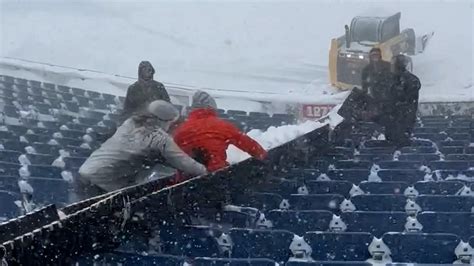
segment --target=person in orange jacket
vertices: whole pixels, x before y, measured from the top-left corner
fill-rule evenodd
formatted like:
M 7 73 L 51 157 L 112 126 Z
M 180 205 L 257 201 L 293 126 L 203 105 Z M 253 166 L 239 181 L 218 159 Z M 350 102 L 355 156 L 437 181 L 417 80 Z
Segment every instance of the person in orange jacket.
M 187 120 L 177 128 L 174 134 L 175 141 L 182 150 L 196 160 L 206 166 L 209 172 L 218 170 L 229 165 L 226 152 L 227 148 L 231 144 L 246 152 L 252 156 L 261 160 L 266 159 L 267 153 L 263 147 L 232 124 L 219 118 L 216 111 L 217 108 L 215 100 L 207 93 L 202 91 L 198 91 L 193 95 L 192 104 L 192 109 Z

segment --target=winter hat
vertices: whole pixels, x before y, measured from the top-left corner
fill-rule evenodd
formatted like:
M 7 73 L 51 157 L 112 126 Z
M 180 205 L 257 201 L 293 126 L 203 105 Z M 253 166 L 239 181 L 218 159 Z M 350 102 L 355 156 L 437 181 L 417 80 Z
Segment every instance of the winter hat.
M 191 107 L 194 108 L 206 108 L 217 109 L 217 106 L 215 100 L 207 93 L 203 91 L 197 91 L 193 96 L 192 100 L 192 104 Z
M 177 109 L 170 103 L 162 100 L 158 100 L 151 102 L 148 106 L 148 112 L 155 116 L 159 119 L 163 121 L 174 121 L 178 119 L 179 117 L 179 113 Z

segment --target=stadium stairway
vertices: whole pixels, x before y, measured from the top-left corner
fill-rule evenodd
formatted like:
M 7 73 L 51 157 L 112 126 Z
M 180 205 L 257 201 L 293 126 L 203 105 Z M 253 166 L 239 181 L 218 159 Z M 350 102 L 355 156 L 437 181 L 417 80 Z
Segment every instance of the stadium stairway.
M 395 265 L 472 263 L 474 239 L 474 173 L 473 118 L 464 116 L 433 116 L 420 118 L 414 131 L 414 140 L 410 146 L 397 150 L 380 137 L 378 125 L 361 122 L 344 142 L 336 143 L 331 140 L 333 132 L 325 126 L 269 151 L 269 161 L 264 163 L 250 159 L 204 177 L 195 178 L 174 186 L 167 186 L 166 180 L 160 180 L 110 193 L 63 207 L 58 215 L 53 205 L 44 206 L 24 216 L 0 223 L 0 241 L 6 249 L 5 259 L 12 264 L 141 265 L 275 265 L 301 266 L 326 265 Z M 1 213 L 8 218 L 16 214 L 15 201 L 21 205 L 32 201 L 29 196 L 44 204 L 54 203 L 58 206 L 67 203 L 67 196 L 51 189 L 51 184 L 67 183 L 88 151 L 101 144 L 96 136 L 113 129 L 96 114 L 83 115 L 83 111 L 99 112 L 106 100 L 111 113 L 118 98 L 65 87 L 3 77 L 4 95 L 18 97 L 26 85 L 27 91 L 49 99 L 55 94 L 64 94 L 61 99 L 77 103 L 80 112 L 64 113 L 53 110 L 34 123 L 23 117 L 11 119 L 14 114 L 20 114 L 24 105 L 13 104 L 5 109 L 4 148 L 0 167 L 4 174 L 0 179 Z M 266 128 L 269 115 L 220 110 L 221 116 L 243 127 L 256 124 Z M 281 124 L 291 119 L 272 115 Z M 28 101 L 40 100 L 28 94 Z M 42 101 L 52 106 L 54 101 Z M 60 137 L 61 130 L 69 131 Z

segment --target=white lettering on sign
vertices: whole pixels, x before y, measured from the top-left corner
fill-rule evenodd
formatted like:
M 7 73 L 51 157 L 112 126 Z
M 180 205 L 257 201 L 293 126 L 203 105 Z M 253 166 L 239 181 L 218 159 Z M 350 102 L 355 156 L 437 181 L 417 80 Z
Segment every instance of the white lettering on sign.
M 330 110 L 335 106 L 333 105 L 303 105 L 303 116 L 307 118 L 320 118 L 328 114 Z

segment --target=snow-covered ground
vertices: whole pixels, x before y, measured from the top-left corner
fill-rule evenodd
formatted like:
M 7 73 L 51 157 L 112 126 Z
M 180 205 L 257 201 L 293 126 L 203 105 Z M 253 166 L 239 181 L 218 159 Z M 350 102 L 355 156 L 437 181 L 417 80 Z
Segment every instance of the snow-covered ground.
M 472 40 L 473 34 L 473 5 L 469 0 L 451 1 L 322 1 L 173 1 L 103 1 L 81 0 L 71 1 L 49 0 L 0 0 L 0 55 L 84 69 L 89 69 L 126 77 L 135 77 L 138 62 L 145 59 L 151 61 L 157 70 L 156 78 L 168 83 L 183 84 L 193 87 L 234 91 L 231 95 L 250 98 L 258 97 L 258 92 L 273 93 L 275 98 L 294 101 L 327 103 L 340 101 L 344 98 L 330 95 L 337 92 L 328 86 L 327 70 L 328 52 L 330 39 L 343 34 L 343 28 L 355 15 L 384 15 L 402 11 L 402 28 L 411 27 L 421 34 L 433 30 L 435 34 L 425 54 L 414 57 L 415 72 L 419 75 L 423 85 L 421 101 L 474 101 Z M 236 91 L 249 91 L 254 93 L 240 93 Z

